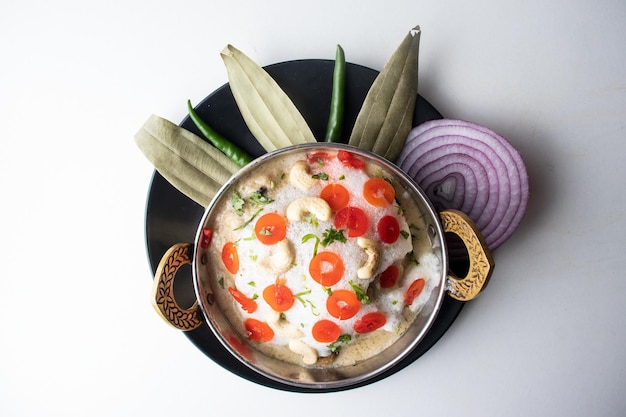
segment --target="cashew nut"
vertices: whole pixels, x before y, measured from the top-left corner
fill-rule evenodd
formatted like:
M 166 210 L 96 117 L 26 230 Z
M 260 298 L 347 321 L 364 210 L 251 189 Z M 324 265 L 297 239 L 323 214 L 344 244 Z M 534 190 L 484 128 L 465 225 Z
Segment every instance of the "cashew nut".
M 301 197 L 294 200 L 290 203 L 285 211 L 285 215 L 287 216 L 287 220 L 294 222 L 301 221 L 308 213 L 314 216 L 319 220 L 325 221 L 329 219 L 332 214 L 332 210 L 324 198 L 309 196 Z
M 289 347 L 292 352 L 302 355 L 302 360 L 304 364 L 311 365 L 315 363 L 318 358 L 318 354 L 316 350 L 308 345 L 302 341 L 298 339 L 294 339 L 289 342 Z
M 275 314 L 269 318 L 268 323 L 273 329 L 277 333 L 289 339 L 296 339 L 304 336 L 303 331 L 295 325 L 290 322 L 286 320 L 281 319 L 281 314 L 278 312 L 274 312 Z
M 367 279 L 372 277 L 375 269 L 377 268 L 379 259 L 379 252 L 376 246 L 375 242 L 367 238 L 359 237 L 357 241 L 358 246 L 364 249 L 367 255 L 367 258 L 364 264 L 358 269 L 357 274 L 358 278 L 363 279 Z
M 332 214 L 332 211 L 328 203 L 323 199 L 319 197 L 305 196 L 292 201 L 286 208 L 286 216 L 289 221 L 300 221 L 305 215 L 310 214 L 315 216 L 319 220 L 324 221 L 329 220 Z
M 306 190 L 312 187 L 317 183 L 317 179 L 313 178 L 309 170 L 308 164 L 304 161 L 297 161 L 292 167 L 290 171 L 289 179 L 291 183 L 299 189 Z
M 283 239 L 271 248 L 269 255 L 262 258 L 258 263 L 258 265 L 263 271 L 274 274 L 282 274 L 291 268 L 295 259 L 295 252 L 292 245 L 288 239 Z

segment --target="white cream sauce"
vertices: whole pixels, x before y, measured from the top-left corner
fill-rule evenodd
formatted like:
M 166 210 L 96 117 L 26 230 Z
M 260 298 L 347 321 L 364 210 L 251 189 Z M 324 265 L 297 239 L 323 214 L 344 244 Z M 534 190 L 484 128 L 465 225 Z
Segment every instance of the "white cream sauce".
M 242 179 L 234 186 L 244 204 L 238 214 L 227 197 L 215 210 L 219 213 L 214 223 L 206 226 L 213 230 L 213 239 L 207 252 L 211 259 L 209 274 L 221 285 L 215 285 L 217 298 L 243 336 L 248 336 L 243 324 L 245 319 L 254 318 L 269 325 L 275 334 L 270 341 L 256 343 L 257 347 L 278 357 L 297 362 L 302 360 L 301 356 L 290 351 L 288 347 L 290 341 L 298 340 L 314 350 L 317 358 L 331 356 L 335 347 L 340 353 L 332 361 L 337 365 L 354 363 L 378 353 L 398 338 L 429 299 L 434 288 L 439 285 L 441 270 L 440 260 L 430 247 L 421 213 L 417 212 L 406 191 L 398 190 L 395 201 L 385 207 L 374 207 L 363 198 L 363 185 L 371 178 L 388 176 L 378 168 L 370 165 L 365 170 L 347 167 L 335 157 L 322 162 L 314 158 L 307 159 L 308 175 L 318 178 L 310 188 L 304 189 L 290 181 L 290 172 L 296 161 L 305 159 L 287 155 Z M 288 205 L 299 198 L 307 196 L 319 197 L 321 189 L 329 183 L 339 183 L 351 192 L 349 205 L 365 211 L 370 224 L 362 236 L 374 242 L 378 260 L 370 278 L 358 278 L 357 272 L 367 261 L 369 255 L 357 242 L 357 237 L 348 237 L 348 230 L 343 230 L 346 242 L 335 241 L 324 247 L 316 239 L 323 240 L 324 232 L 332 228 L 338 230 L 334 225 L 335 212 L 327 221 L 308 214 L 302 221 L 287 221 L 286 239 L 293 252 L 293 259 L 286 271 L 278 273 L 266 270 L 261 264 L 276 255 L 281 246 L 263 244 L 255 237 L 254 224 L 263 214 L 273 212 L 284 216 Z M 339 255 L 343 261 L 345 272 L 338 283 L 325 287 L 313 280 L 308 267 L 317 249 L 317 253 L 329 250 Z M 352 318 L 340 320 L 330 315 L 325 306 L 330 293 L 339 289 L 354 290 L 357 286 L 369 299 L 369 304 L 363 301 L 357 314 Z M 286 311 L 278 314 L 263 298 L 263 289 L 276 282 L 277 277 L 284 279 L 284 283 L 295 296 L 295 303 Z M 312 326 L 321 319 L 334 321 L 341 329 L 341 339 L 332 343 L 316 341 L 312 334 Z M 401 233 L 394 243 L 383 243 L 378 235 L 377 222 L 384 216 L 393 216 L 398 222 Z M 373 312 L 382 312 L 387 320 L 382 327 L 370 333 L 357 334 L 353 327 L 364 315 Z M 239 270 L 233 275 L 226 269 L 221 259 L 222 248 L 228 242 L 235 242 L 239 260 Z M 399 266 L 401 274 L 396 284 L 390 288 L 381 288 L 378 278 L 391 265 Z M 235 288 L 258 305 L 253 313 L 245 312 L 228 292 L 228 287 Z M 409 307 L 404 304 L 405 293 L 413 281 L 419 278 L 425 279 L 424 289 Z M 272 201 L 266 204 L 256 205 L 251 201 L 252 194 L 259 192 Z M 302 241 L 304 236 L 317 236 L 308 240 Z

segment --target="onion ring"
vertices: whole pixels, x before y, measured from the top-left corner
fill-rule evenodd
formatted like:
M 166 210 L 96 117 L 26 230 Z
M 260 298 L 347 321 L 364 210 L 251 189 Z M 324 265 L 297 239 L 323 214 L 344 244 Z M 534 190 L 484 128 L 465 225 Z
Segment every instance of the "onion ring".
M 521 155 L 506 139 L 487 128 L 468 121 L 447 119 L 439 119 L 426 122 L 415 127 L 409 132 L 405 145 L 395 163 L 417 182 L 438 210 L 457 209 L 468 215 L 474 222 L 482 234 L 489 249 L 494 250 L 505 242 L 518 227 L 524 215 L 529 197 L 529 185 L 527 171 Z

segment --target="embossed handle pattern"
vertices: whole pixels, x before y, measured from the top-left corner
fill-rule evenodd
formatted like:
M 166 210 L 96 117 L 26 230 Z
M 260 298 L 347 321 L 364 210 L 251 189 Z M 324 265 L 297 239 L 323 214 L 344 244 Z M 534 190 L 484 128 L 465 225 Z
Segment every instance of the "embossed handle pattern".
M 448 292 L 451 297 L 461 301 L 468 301 L 474 298 L 486 287 L 494 267 L 494 262 L 491 254 L 480 232 L 470 218 L 462 212 L 455 210 L 446 210 L 440 213 L 444 232 L 450 232 L 456 234 L 464 243 L 468 252 L 469 258 L 469 266 L 467 276 L 463 277 L 457 277 L 451 273 L 448 278 Z
M 192 245 L 188 243 L 180 243 L 171 247 L 163 256 L 157 268 L 153 284 L 153 305 L 158 313 L 167 323 L 180 330 L 187 331 L 192 330 L 200 326 L 202 322 L 199 316 L 197 301 L 191 308 L 187 309 L 181 308 L 176 301 L 174 295 L 174 280 L 177 272 L 183 265 L 191 263 L 190 253 L 192 252 Z

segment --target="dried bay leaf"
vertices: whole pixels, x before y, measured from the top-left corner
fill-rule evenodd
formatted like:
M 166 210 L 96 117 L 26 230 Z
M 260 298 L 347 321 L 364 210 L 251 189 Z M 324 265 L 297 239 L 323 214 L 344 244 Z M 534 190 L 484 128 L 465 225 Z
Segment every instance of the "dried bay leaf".
M 221 152 L 203 139 L 167 120 L 152 114 L 135 135 L 136 144 L 161 175 L 178 190 L 203 207 L 207 207 L 213 197 L 219 189 L 239 168 L 236 164 Z
M 242 52 L 231 45 L 227 45 L 221 55 L 227 70 L 231 90 L 245 122 L 253 135 L 267 152 L 293 145 L 311 142 L 317 142 L 310 128 L 299 111 L 289 97 L 267 72 Z
M 349 140 L 349 144 L 375 153 L 391 161 L 395 161 L 404 145 L 408 133 L 412 127 L 412 123 L 417 93 L 418 79 L 418 66 L 420 31 L 419 26 L 409 32 L 391 56 L 375 80 L 367 94 L 362 107 L 358 115 Z

